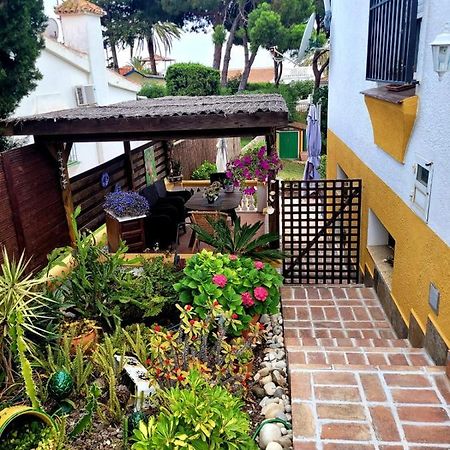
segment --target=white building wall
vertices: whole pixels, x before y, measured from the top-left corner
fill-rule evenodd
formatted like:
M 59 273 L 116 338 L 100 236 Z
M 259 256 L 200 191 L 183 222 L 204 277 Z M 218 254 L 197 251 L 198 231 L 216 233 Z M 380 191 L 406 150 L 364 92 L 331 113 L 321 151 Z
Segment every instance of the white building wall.
M 410 195 L 412 191 L 414 179 L 413 168 L 418 156 L 432 162 L 434 170 L 428 224 L 432 230 L 450 245 L 450 73 L 446 74 L 440 83 L 433 69 L 431 48 L 429 44 L 443 28 L 445 22 L 450 21 L 450 0 L 425 0 L 419 52 L 418 72 L 417 77 L 420 82 L 416 92 L 419 97 L 419 108 L 417 118 L 407 151 L 404 164 L 399 163 L 374 144 L 372 127 L 363 96 L 360 92 L 367 89 L 377 87 L 377 83 L 365 81 L 367 46 L 369 0 L 337 0 L 332 2 L 333 14 L 331 36 L 331 56 L 329 82 L 329 128 L 356 153 L 359 158 L 402 198 L 405 203 L 411 207 Z

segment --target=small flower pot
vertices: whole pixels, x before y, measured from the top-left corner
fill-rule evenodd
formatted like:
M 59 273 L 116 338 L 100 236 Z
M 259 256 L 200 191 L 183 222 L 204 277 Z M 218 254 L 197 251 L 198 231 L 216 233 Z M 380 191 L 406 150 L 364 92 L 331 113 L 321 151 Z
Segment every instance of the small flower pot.
M 215 197 L 206 197 L 207 199 L 208 204 L 213 204 L 218 198 L 218 196 L 213 196 Z
M 224 190 L 227 193 L 233 193 L 234 191 L 234 185 L 232 184 L 228 184 L 230 185 L 225 185 Z
M 183 176 L 182 175 L 178 175 L 176 176 L 168 176 L 168 181 L 172 183 L 174 183 L 181 182 L 183 178 Z
M 92 352 L 98 340 L 98 335 L 97 330 L 94 328 L 87 332 L 75 337 L 71 341 L 71 354 L 75 354 L 78 346 L 82 347 L 83 351 L 87 353 Z

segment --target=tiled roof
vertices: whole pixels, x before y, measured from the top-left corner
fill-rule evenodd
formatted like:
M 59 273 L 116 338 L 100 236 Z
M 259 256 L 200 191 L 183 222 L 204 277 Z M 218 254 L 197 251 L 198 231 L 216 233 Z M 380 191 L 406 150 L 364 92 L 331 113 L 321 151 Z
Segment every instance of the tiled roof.
M 55 8 L 55 13 L 60 15 L 69 14 L 73 14 L 88 13 L 96 15 L 103 16 L 106 14 L 104 10 L 98 6 L 86 0 L 66 0 L 60 5 Z
M 267 82 L 273 82 L 274 78 L 274 68 L 252 68 L 249 76 L 248 83 Z M 230 69 L 228 72 L 228 79 L 236 78 L 242 75 L 243 70 L 239 69 Z

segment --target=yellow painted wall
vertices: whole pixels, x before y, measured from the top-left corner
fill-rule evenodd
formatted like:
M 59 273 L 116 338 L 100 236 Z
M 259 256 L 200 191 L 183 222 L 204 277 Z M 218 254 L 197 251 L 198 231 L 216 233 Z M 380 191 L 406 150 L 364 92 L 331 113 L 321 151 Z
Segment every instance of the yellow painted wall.
M 392 295 L 406 323 L 409 323 L 410 311 L 413 310 L 423 330 L 429 316 L 446 342 L 450 347 L 450 249 L 404 202 L 397 194 L 393 191 L 360 160 L 352 150 L 330 130 L 328 131 L 327 178 L 336 178 L 337 163 L 350 178 L 361 178 L 363 182 L 361 246 L 361 271 L 367 265 L 373 276 L 374 264 L 367 250 L 368 211 L 370 207 L 395 240 L 395 260 L 392 283 Z M 440 301 L 439 314 L 437 317 L 428 304 L 429 285 L 431 281 L 440 291 Z

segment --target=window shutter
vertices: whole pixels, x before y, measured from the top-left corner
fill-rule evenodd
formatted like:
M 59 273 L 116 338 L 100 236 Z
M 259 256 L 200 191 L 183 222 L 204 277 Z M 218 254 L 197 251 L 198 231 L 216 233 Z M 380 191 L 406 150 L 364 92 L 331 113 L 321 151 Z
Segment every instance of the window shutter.
M 416 44 L 418 0 L 370 0 L 369 27 L 366 78 L 373 81 L 396 83 L 409 83 L 413 82 Z

